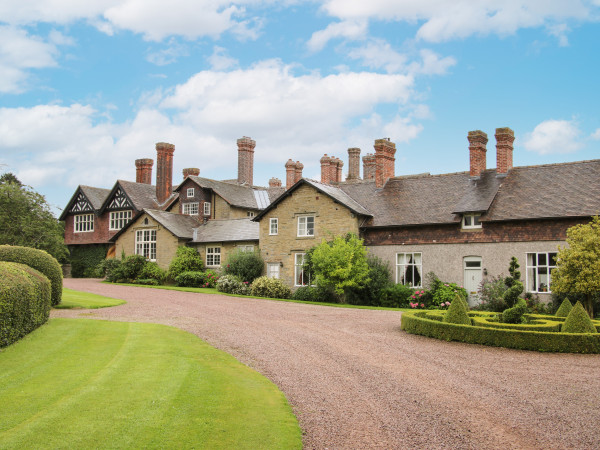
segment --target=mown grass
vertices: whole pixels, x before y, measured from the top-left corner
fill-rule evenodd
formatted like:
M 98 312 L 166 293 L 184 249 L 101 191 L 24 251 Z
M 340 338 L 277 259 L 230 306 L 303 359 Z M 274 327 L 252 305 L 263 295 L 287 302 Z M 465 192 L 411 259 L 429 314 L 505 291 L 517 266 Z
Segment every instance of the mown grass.
M 162 325 L 74 319 L 52 319 L 49 323 L 0 352 L 0 448 L 301 448 L 301 433 L 297 422 L 283 394 L 267 379 L 225 353 L 215 349 L 189 333 Z
M 126 303 L 124 300 L 117 299 L 103 296 L 91 293 L 77 291 L 63 287 L 62 302 L 54 307 L 58 309 L 70 309 L 77 308 L 93 309 L 116 306 Z

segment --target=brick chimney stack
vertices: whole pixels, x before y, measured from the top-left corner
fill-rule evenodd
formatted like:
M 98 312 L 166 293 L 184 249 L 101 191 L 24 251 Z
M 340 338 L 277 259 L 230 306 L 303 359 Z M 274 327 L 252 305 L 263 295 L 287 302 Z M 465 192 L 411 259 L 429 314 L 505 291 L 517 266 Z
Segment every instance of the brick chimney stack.
M 470 158 L 470 177 L 479 177 L 482 172 L 486 170 L 486 145 L 488 141 L 487 133 L 479 130 L 469 131 L 468 135 Z
M 248 137 L 245 136 L 237 140 L 238 150 L 238 184 L 245 184 L 251 186 L 253 185 L 253 167 L 254 149 L 256 145 L 255 141 Z
M 185 180 L 188 176 L 192 175 L 193 176 L 199 176 L 200 174 L 200 169 L 198 168 L 184 168 L 182 172 L 183 173 L 183 177 Z
M 295 170 L 295 174 L 294 183 L 299 181 L 302 177 L 302 173 L 304 166 L 300 161 L 297 161 L 296 163 Z
M 342 181 L 343 175 L 343 164 L 344 164 L 342 160 L 338 158 L 336 158 L 336 174 L 335 181 L 340 182 Z
M 388 179 L 395 176 L 395 154 L 396 150 L 395 143 L 391 142 L 389 138 L 376 139 L 374 144 L 375 154 L 375 183 L 377 188 L 381 188 L 384 186 Z
M 363 176 L 365 180 L 371 179 L 375 179 L 375 155 L 371 153 L 367 153 L 362 159 L 363 163 Z
M 280 179 L 274 177 L 269 180 L 269 187 L 281 187 L 282 185 L 282 183 Z
M 154 161 L 148 158 L 139 159 L 135 160 L 136 170 L 136 183 L 152 184 L 152 169 Z
M 330 184 L 331 181 L 330 176 L 330 165 L 332 161 L 332 160 L 327 154 L 323 154 L 325 155 L 320 159 L 321 169 L 321 182 L 325 184 Z
M 497 128 L 495 133 L 496 141 L 497 160 L 496 171 L 497 174 L 506 174 L 513 168 L 513 153 L 514 131 L 507 127 L 503 128 Z
M 156 144 L 157 160 L 156 191 L 157 200 L 159 204 L 163 204 L 170 196 L 172 192 L 173 164 L 173 154 L 176 147 L 172 144 L 160 142 Z
M 349 164 L 347 180 L 355 180 L 360 179 L 360 152 L 361 152 L 360 148 L 349 148 L 348 150 L 349 160 Z
M 291 188 L 290 187 L 295 183 L 295 176 L 296 164 L 293 160 L 289 159 L 286 163 L 285 165 L 286 171 L 286 190 Z

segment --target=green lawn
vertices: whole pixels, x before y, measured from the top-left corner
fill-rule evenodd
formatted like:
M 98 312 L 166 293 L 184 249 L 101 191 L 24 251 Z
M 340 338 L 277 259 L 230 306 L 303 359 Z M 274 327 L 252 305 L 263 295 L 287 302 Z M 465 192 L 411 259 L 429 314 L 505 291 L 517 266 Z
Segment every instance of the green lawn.
M 76 319 L 53 319 L 48 323 L 0 353 L 0 448 L 301 448 L 301 430 L 283 394 L 270 381 L 225 353 L 215 349 L 191 334 L 178 329 L 154 324 L 129 323 Z
M 95 294 L 77 291 L 66 288 L 63 288 L 62 299 L 61 303 L 54 308 L 65 309 L 77 308 L 94 309 L 120 305 L 126 303 L 124 300 L 116 299 Z

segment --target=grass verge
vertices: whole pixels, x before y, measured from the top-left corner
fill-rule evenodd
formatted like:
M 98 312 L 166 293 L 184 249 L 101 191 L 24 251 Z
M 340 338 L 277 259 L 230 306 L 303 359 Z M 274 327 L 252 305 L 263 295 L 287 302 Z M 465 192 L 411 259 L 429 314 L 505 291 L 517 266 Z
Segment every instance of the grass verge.
M 270 381 L 225 353 L 215 349 L 191 334 L 178 329 L 154 324 L 112 322 L 77 319 L 53 319 L 48 323 L 0 353 L 0 448 L 297 448 L 301 448 L 301 433 L 296 420 L 283 394 Z
M 81 308 L 88 309 L 93 309 L 116 306 L 127 303 L 123 300 L 107 297 L 91 293 L 77 291 L 66 288 L 63 288 L 62 300 L 59 305 L 54 306 L 54 308 L 61 309 L 77 309 Z

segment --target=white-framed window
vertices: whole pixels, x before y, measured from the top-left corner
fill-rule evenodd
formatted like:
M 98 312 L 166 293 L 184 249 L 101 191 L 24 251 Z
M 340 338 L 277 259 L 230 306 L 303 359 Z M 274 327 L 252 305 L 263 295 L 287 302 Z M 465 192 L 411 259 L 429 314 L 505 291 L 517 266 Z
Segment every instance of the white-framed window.
M 112 230 L 120 230 L 131 220 L 132 216 L 132 212 L 130 209 L 125 211 L 116 211 L 110 212 L 110 216 L 109 229 Z
M 482 228 L 482 223 L 481 225 L 480 218 L 481 214 L 465 214 L 464 216 L 463 214 L 462 224 L 462 228 L 465 229 L 471 229 Z
M 240 245 L 236 247 L 238 248 L 237 249 L 242 252 L 253 252 L 254 250 L 254 245 Z
M 143 255 L 146 259 L 152 261 L 156 261 L 156 230 L 152 229 L 147 229 L 145 230 L 136 230 L 135 254 Z
M 183 203 L 182 210 L 184 215 L 198 215 L 199 207 L 199 203 L 197 202 L 191 202 L 187 203 Z
M 279 279 L 280 277 L 280 264 L 278 263 L 268 263 L 267 266 L 267 277 L 270 278 L 274 278 Z
M 412 287 L 421 287 L 422 281 L 422 253 L 413 252 L 415 253 L 397 253 L 396 258 L 396 283 L 406 285 Z
M 251 218 L 255 217 L 255 212 L 253 211 L 247 211 L 247 217 Z
M 314 216 L 299 216 L 298 221 L 297 236 L 299 237 L 314 236 L 314 232 L 315 218 Z
M 278 233 L 278 218 L 270 218 L 269 223 L 269 235 L 277 235 Z
M 210 267 L 220 266 L 221 264 L 221 248 L 219 247 L 207 247 L 206 250 L 206 265 Z
M 526 258 L 526 288 L 528 292 L 543 293 L 550 293 L 551 281 L 551 271 L 556 268 L 556 264 L 557 252 L 538 252 L 534 253 L 527 253 Z
M 211 203 L 209 202 L 204 202 L 203 207 L 203 211 L 204 215 L 210 216 L 211 212 Z
M 74 216 L 74 232 L 94 232 L 94 214 L 81 214 Z
M 188 188 L 187 191 L 187 198 L 191 198 L 194 197 L 195 193 L 195 189 L 193 188 Z
M 304 261 L 305 253 L 295 253 L 295 271 L 294 286 L 306 286 L 310 285 L 310 278 L 309 274 L 305 272 L 304 267 Z

